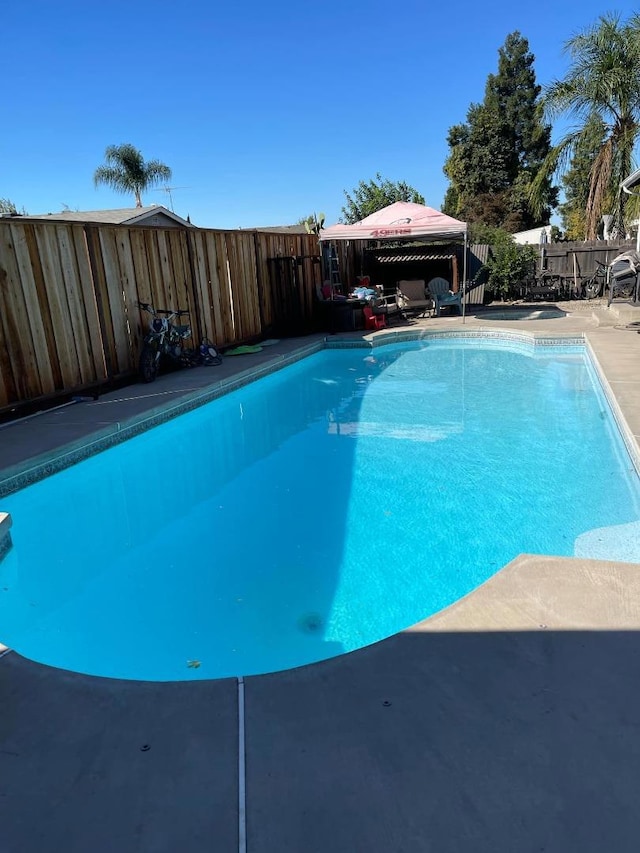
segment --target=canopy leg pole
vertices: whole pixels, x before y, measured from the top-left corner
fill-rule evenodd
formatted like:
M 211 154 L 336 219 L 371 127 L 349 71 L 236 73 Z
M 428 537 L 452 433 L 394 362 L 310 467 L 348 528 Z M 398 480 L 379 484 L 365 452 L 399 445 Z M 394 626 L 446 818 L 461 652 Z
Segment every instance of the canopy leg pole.
M 462 321 L 464 325 L 466 321 L 466 290 L 467 268 L 467 233 L 465 229 L 464 242 L 463 269 L 462 303 Z

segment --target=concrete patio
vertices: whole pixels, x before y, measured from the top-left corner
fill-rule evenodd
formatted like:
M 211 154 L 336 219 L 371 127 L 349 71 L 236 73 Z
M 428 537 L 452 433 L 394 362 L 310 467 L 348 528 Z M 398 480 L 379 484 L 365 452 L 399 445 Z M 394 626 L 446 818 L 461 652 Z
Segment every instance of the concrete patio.
M 415 851 L 454 853 L 591 853 L 636 851 L 640 827 L 635 801 L 640 782 L 640 576 L 637 564 L 522 555 L 470 595 L 433 617 L 389 639 L 353 653 L 299 669 L 251 678 L 162 684 L 93 678 L 38 665 L 9 650 L 0 657 L 0 849 L 4 853 L 93 853 L 237 851 L 253 853 Z M 127 423 L 206 390 L 212 382 L 233 382 L 242 372 L 284 357 L 315 339 L 287 340 L 251 356 L 224 359 L 223 365 L 163 376 L 152 386 L 137 385 L 0 429 L 0 488 L 6 488 L 47 457 L 84 444 L 93 436 L 109 437 Z M 466 317 L 465 328 L 503 328 L 540 334 L 585 335 L 617 402 L 631 441 L 640 437 L 640 336 L 633 325 L 640 316 L 631 306 L 596 307 L 588 303 L 561 303 L 546 316 L 515 316 L 502 306 Z M 443 317 L 412 322 L 411 329 L 461 329 L 460 317 Z

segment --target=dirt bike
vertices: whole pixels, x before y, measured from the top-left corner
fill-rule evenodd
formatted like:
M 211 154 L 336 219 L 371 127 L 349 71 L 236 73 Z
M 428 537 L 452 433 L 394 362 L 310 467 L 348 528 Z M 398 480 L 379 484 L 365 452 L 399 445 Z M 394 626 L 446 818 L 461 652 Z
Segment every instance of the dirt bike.
M 151 315 L 149 330 L 145 336 L 139 362 L 139 374 L 145 383 L 153 382 L 158 374 L 162 360 L 168 361 L 179 367 L 193 367 L 199 365 L 209 366 L 221 363 L 221 359 L 214 345 L 204 338 L 197 350 L 185 346 L 185 341 L 193 336 L 189 325 L 178 325 L 173 322 L 175 319 L 189 314 L 188 310 L 156 309 L 148 303 L 138 302 L 139 307 Z

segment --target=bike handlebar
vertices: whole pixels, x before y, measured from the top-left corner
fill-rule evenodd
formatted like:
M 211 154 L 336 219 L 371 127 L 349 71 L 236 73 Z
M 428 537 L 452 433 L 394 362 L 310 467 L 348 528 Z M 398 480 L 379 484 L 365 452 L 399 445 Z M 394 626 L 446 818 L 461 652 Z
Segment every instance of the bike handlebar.
M 154 309 L 153 306 L 148 303 L 144 303 L 139 301 L 138 306 L 142 309 L 152 314 L 162 314 L 174 316 L 181 316 L 189 314 L 189 310 L 184 310 L 162 309 L 160 308 Z

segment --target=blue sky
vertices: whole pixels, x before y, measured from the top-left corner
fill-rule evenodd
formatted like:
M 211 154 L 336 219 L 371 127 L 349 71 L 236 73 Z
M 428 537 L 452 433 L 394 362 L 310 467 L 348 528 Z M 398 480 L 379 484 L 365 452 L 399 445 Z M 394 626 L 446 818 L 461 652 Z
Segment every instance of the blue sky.
M 497 71 L 498 51 L 508 33 L 518 29 L 529 41 L 539 85 L 563 75 L 567 63 L 562 51 L 565 40 L 609 10 L 628 17 L 635 9 L 629 2 L 607 7 L 593 0 L 556 0 L 438 3 L 328 0 L 324 3 L 282 1 L 227 4 L 197 0 L 94 3 L 90 2 L 33 0 L 3 7 L 3 84 L 0 143 L 0 195 L 31 213 L 58 212 L 64 208 L 88 210 L 133 206 L 133 199 L 93 185 L 93 171 L 103 163 L 105 146 L 130 141 L 149 159 L 160 159 L 171 167 L 174 211 L 203 227 L 235 228 L 293 223 L 314 211 L 324 211 L 329 224 L 339 220 L 345 191 L 379 173 L 392 180 L 405 180 L 421 192 L 429 205 L 440 209 L 447 184 L 441 168 L 447 155 L 446 135 L 450 125 L 464 121 L 470 102 L 482 101 L 487 74 Z M 143 203 L 172 204 L 166 191 L 148 191 Z

